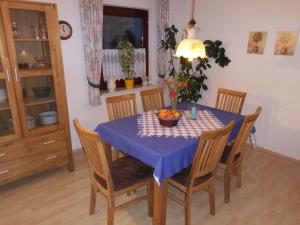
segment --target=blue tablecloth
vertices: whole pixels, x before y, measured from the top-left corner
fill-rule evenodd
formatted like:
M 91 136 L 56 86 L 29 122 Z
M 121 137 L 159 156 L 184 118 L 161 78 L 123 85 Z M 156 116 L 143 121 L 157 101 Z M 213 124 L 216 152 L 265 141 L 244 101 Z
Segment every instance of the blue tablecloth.
M 194 157 L 196 148 L 199 140 L 198 138 L 150 137 L 141 137 L 137 135 L 138 133 L 137 119 L 138 115 L 129 117 L 100 124 L 96 127 L 95 131 L 98 132 L 102 140 L 110 144 L 115 148 L 120 150 L 154 168 L 154 176 L 157 182 L 161 183 L 165 179 L 170 177 L 180 171 L 184 168 L 189 166 L 192 162 Z M 200 110 L 209 110 L 224 124 L 226 124 L 232 120 L 236 122 L 229 138 L 229 141 L 233 141 L 237 135 L 243 120 L 244 116 L 201 105 L 197 105 Z M 177 106 L 180 109 L 188 109 L 188 103 L 182 103 Z

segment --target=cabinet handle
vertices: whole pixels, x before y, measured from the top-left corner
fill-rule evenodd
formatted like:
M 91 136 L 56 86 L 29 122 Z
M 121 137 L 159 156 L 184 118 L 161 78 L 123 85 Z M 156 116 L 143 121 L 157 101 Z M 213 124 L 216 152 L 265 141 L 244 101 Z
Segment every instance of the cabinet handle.
M 19 80 L 17 69 L 16 67 L 15 70 L 14 68 L 16 82 L 20 81 Z
M 57 156 L 57 155 L 53 156 L 51 156 L 44 159 L 46 160 L 50 160 L 58 157 Z
M 2 157 L 6 156 L 5 152 L 4 154 L 3 152 L 1 155 L 0 153 L 0 157 Z
M 56 142 L 55 140 L 50 140 L 52 141 L 48 141 L 41 143 L 44 145 L 46 145 Z
M 5 171 L 0 171 L 0 175 L 7 173 L 8 173 L 8 170 L 3 170 Z
M 9 71 L 7 68 L 6 73 L 6 74 L 8 82 L 10 82 L 10 78 Z

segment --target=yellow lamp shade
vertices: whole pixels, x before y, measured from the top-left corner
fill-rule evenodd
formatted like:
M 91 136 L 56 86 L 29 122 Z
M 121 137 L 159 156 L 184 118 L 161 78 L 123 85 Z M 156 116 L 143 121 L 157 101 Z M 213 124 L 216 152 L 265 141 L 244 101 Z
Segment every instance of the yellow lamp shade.
M 186 58 L 190 61 L 199 57 L 201 58 L 205 58 L 206 56 L 206 52 L 205 47 L 203 43 L 200 39 L 193 39 L 187 38 L 189 39 L 183 39 L 179 44 L 176 50 L 175 57 L 182 57 Z

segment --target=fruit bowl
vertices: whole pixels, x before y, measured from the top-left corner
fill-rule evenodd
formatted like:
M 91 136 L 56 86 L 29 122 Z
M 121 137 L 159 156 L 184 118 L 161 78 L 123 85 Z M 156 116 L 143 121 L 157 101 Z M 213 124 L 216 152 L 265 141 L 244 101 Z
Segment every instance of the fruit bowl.
M 157 115 L 160 125 L 166 127 L 173 127 L 177 125 L 178 123 L 178 122 L 182 116 L 182 112 L 178 110 L 162 109 L 155 115 Z

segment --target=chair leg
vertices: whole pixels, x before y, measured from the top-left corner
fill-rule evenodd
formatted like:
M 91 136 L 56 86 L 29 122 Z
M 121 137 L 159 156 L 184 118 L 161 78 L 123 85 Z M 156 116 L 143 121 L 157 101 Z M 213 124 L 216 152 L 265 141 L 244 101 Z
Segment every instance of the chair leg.
M 237 187 L 240 188 L 241 188 L 242 184 L 242 176 L 241 178 L 242 174 L 242 162 L 240 159 L 237 163 L 236 171 L 237 183 Z
M 113 206 L 109 204 L 108 205 L 107 221 L 107 225 L 113 225 L 114 223 L 114 206 Z
M 185 201 L 185 225 L 190 225 L 191 223 L 191 196 L 190 194 L 186 194 Z
M 116 160 L 121 158 L 121 154 L 120 151 L 117 151 L 116 158 Z
M 153 191 L 154 185 L 153 187 L 154 183 L 153 183 L 154 181 L 152 180 L 150 181 L 149 182 L 147 188 L 147 193 L 148 209 L 148 215 L 149 217 L 153 217 Z
M 208 189 L 209 197 L 210 213 L 211 215 L 215 215 L 215 182 L 213 182 L 209 185 Z
M 256 140 L 254 132 L 253 134 L 252 132 L 248 139 L 251 145 L 252 149 L 256 149 L 257 148 L 256 144 Z
M 119 151 L 118 150 L 113 148 L 111 151 L 112 159 L 112 161 L 114 161 L 118 159 L 118 153 Z
M 90 215 L 94 214 L 95 213 L 96 199 L 96 192 L 97 192 L 93 184 L 91 184 L 91 188 L 90 199 Z
M 225 203 L 229 203 L 230 199 L 230 174 L 226 174 L 224 177 L 224 201 Z

